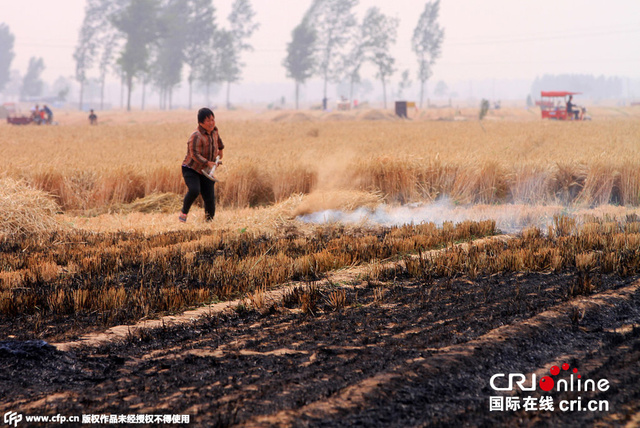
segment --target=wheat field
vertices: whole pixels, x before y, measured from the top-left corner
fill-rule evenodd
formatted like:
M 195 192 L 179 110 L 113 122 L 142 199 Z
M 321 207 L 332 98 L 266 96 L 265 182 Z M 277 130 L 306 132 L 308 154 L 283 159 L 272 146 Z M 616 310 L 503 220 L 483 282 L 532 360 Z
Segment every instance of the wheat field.
M 426 110 L 414 115 L 413 120 L 398 120 L 389 112 L 375 111 L 338 113 L 274 111 L 270 112 L 217 111 L 217 123 L 226 145 L 224 165 L 218 174 L 222 181 L 216 188 L 216 197 L 223 210 L 242 210 L 243 217 L 259 216 L 282 204 L 300 213 L 329 207 L 354 208 L 359 204 L 428 202 L 446 198 L 456 205 L 477 204 L 525 204 L 533 206 L 554 205 L 588 208 L 609 205 L 632 207 L 640 206 L 640 125 L 638 108 L 596 110 L 593 121 L 574 123 L 541 121 L 536 110 L 510 109 L 491 111 L 481 124 L 475 110 Z M 83 113 L 63 112 L 55 116 L 61 125 L 48 127 L 0 125 L 0 179 L 9 179 L 48 194 L 65 215 L 76 216 L 73 223 L 82 223 L 84 218 L 112 213 L 133 215 L 140 213 L 172 215 L 178 210 L 185 188 L 180 169 L 188 137 L 195 128 L 195 112 L 181 110 L 169 112 L 109 112 L 101 114 L 99 126 L 89 126 Z M 165 222 L 161 215 L 156 222 Z

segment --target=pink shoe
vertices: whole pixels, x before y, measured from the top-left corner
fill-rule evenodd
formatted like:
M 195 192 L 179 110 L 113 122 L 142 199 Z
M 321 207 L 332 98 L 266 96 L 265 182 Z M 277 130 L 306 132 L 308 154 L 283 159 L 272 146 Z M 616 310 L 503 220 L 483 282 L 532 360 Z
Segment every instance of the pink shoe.
M 187 219 L 187 214 L 185 214 L 181 212 L 179 216 L 179 221 L 183 223 L 186 223 Z

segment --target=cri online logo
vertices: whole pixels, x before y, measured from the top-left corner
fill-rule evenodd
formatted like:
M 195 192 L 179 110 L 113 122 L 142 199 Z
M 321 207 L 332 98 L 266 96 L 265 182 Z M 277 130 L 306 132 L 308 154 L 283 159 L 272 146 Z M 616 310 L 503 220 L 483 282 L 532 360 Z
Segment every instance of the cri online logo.
M 584 381 L 579 373 L 577 368 L 572 368 L 569 380 L 565 379 L 560 379 L 556 382 L 552 376 L 557 376 L 562 373 L 560 367 L 553 365 L 550 370 L 551 376 L 545 376 L 541 378 L 538 384 L 543 391 L 550 392 L 555 388 L 557 392 L 568 391 L 577 391 L 582 392 L 599 390 L 603 392 L 608 390 L 610 386 L 608 379 L 601 379 L 597 381 L 591 379 Z M 511 373 L 507 374 L 499 373 L 492 376 L 490 380 L 490 386 L 497 391 L 511 391 L 516 386 L 523 391 L 536 391 L 536 374 L 531 374 L 531 386 L 527 387 L 525 384 L 527 379 L 525 375 L 520 373 Z M 496 381 L 503 378 L 508 378 L 508 386 L 497 386 Z M 562 366 L 562 371 L 569 372 L 570 365 L 565 362 Z

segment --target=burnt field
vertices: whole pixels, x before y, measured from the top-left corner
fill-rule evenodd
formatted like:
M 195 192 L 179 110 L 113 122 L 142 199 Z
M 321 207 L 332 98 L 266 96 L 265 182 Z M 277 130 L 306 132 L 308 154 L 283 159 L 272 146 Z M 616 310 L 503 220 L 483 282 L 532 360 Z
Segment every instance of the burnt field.
M 73 247 L 87 247 L 89 236 L 67 238 L 65 246 L 34 242 L 29 248 L 5 247 L 5 267 L 12 261 L 16 274 L 2 284 L 13 299 L 3 307 L 1 353 L 0 410 L 42 415 L 125 414 L 189 414 L 192 426 L 556 426 L 637 424 L 640 413 L 640 286 L 640 224 L 634 216 L 622 221 L 593 219 L 578 226 L 570 218 L 557 218 L 548 231 L 529 229 L 514 237 L 499 236 L 491 222 L 434 227 L 427 225 L 379 230 L 320 228 L 309 234 L 287 229 L 279 236 L 227 236 L 219 247 L 212 236 L 172 237 L 99 237 L 108 250 L 82 251 L 83 257 L 101 259 L 102 277 L 96 263 L 73 259 Z M 609 387 L 593 390 L 493 390 L 490 379 L 497 374 L 524 374 L 527 387 L 566 363 L 586 380 L 606 380 Z M 129 328 L 126 335 L 106 342 L 68 345 L 124 321 L 128 324 L 220 300 L 231 300 L 227 310 L 210 310 L 201 317 L 152 328 Z M 108 288 L 123 287 L 125 297 L 147 302 L 147 310 L 133 309 L 133 299 L 107 306 Z M 60 271 L 45 280 L 26 272 L 37 271 L 40 250 Z M 242 265 L 219 283 L 203 274 L 224 261 L 224 266 Z M 491 409 L 492 396 L 520 403 L 520 409 Z M 554 408 L 524 408 L 524 401 L 550 397 Z M 81 298 L 83 290 L 106 293 L 99 299 Z M 606 403 L 607 409 L 582 410 L 589 402 Z M 199 271 L 179 267 L 198 259 Z M 571 377 L 564 370 L 554 377 L 557 383 Z M 172 290 L 161 273 L 170 271 Z M 32 302 L 31 309 L 15 302 Z M 495 383 L 504 388 L 506 376 Z M 57 256 L 48 249 L 62 247 Z M 577 404 L 570 411 L 562 403 Z

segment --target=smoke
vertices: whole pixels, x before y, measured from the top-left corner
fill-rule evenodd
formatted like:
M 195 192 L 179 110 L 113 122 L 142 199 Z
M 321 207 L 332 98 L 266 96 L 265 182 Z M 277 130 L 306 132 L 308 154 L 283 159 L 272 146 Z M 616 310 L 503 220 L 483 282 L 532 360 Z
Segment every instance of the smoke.
M 552 224 L 554 215 L 568 214 L 566 206 L 539 206 L 508 204 L 510 205 L 470 205 L 464 206 L 454 205 L 450 200 L 444 199 L 433 203 L 392 206 L 383 204 L 373 208 L 361 207 L 351 211 L 330 209 L 299 216 L 296 218 L 304 223 L 325 224 L 337 223 L 350 224 L 393 226 L 398 226 L 423 223 L 433 223 L 440 227 L 445 222 L 458 223 L 469 220 L 473 221 L 496 220 L 496 227 L 505 233 L 516 233 L 527 227 L 537 227 L 544 231 Z

